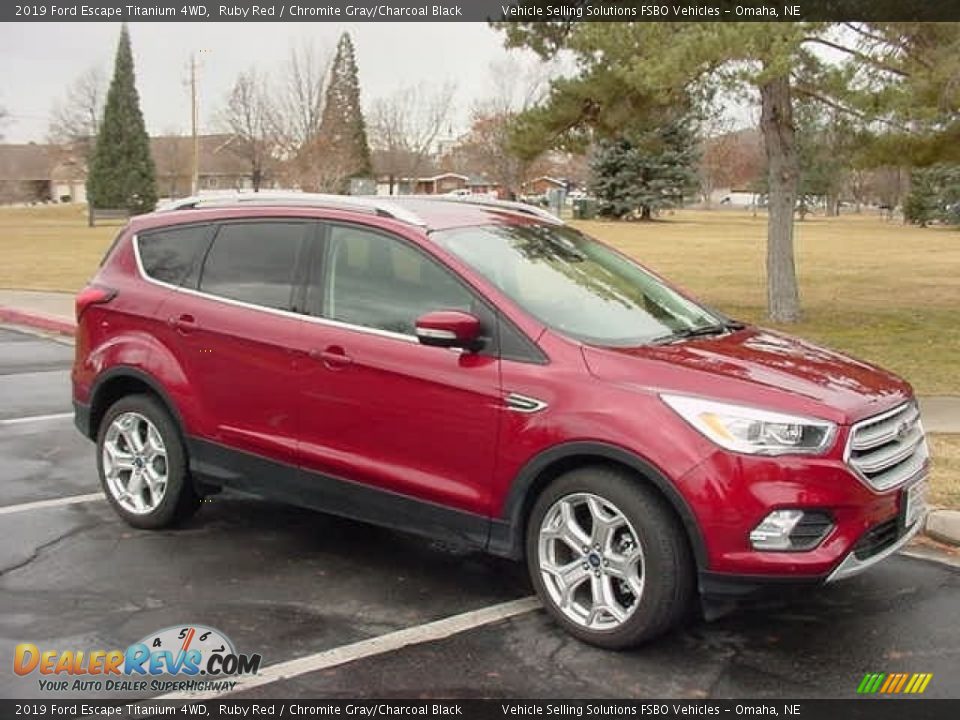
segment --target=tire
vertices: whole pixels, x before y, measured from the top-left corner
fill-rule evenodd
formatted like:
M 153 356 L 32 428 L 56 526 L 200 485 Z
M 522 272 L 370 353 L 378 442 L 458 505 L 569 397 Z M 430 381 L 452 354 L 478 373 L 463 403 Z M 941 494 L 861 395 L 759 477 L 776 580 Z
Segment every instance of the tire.
M 187 469 L 186 453 L 177 424 L 160 402 L 150 395 L 137 394 L 125 397 L 117 401 L 107 410 L 98 428 L 97 443 L 97 463 L 102 489 L 116 512 L 131 526 L 146 529 L 163 528 L 186 520 L 198 509 L 201 499 L 195 490 Z
M 544 490 L 535 503 L 527 524 L 526 549 L 528 569 L 534 586 L 547 611 L 567 631 L 584 642 L 608 649 L 625 649 L 650 640 L 672 628 L 688 615 L 695 588 L 695 570 L 687 538 L 677 515 L 657 491 L 633 474 L 613 467 L 593 466 L 576 469 L 559 477 Z

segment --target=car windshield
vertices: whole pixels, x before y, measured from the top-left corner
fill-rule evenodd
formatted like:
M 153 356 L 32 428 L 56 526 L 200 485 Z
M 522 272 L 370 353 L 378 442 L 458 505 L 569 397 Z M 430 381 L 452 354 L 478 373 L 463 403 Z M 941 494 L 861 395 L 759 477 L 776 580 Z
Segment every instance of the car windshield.
M 459 228 L 434 232 L 432 237 L 439 245 L 457 256 L 495 285 L 521 307 L 549 327 L 586 343 L 613 346 L 631 346 L 671 340 L 727 327 L 726 320 L 680 295 L 637 264 L 577 231 L 563 226 L 539 224 L 518 226 L 503 225 Z

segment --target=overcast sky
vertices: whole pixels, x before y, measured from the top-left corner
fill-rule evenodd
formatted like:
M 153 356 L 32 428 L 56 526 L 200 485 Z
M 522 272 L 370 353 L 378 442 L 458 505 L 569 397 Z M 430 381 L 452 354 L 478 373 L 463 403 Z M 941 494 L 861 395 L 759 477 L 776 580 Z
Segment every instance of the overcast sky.
M 202 132 L 216 131 L 215 116 L 238 72 L 255 65 L 273 72 L 282 66 L 291 45 L 311 40 L 332 51 L 340 32 L 350 31 L 356 47 L 364 106 L 404 85 L 455 80 L 460 123 L 465 123 L 471 104 L 492 92 L 489 64 L 506 56 L 501 35 L 482 23 L 157 23 L 130 23 L 141 104 L 149 133 L 189 132 L 188 60 L 191 52 L 204 50 L 200 83 Z M 0 23 L 0 104 L 12 116 L 0 130 L 5 142 L 44 141 L 51 107 L 64 95 L 69 84 L 88 67 L 100 65 L 109 77 L 120 27 L 117 23 Z

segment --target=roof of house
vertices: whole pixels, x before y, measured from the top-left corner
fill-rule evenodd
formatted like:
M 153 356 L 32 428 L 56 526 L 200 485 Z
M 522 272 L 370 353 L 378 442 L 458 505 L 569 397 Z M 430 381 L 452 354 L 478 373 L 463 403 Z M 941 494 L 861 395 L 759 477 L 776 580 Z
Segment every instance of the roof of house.
M 235 136 L 228 134 L 215 134 L 199 136 L 199 171 L 201 175 L 241 176 L 250 175 L 250 165 L 236 149 L 237 143 Z M 157 136 L 151 138 L 151 152 L 159 175 L 189 175 L 192 170 L 193 141 L 191 136 Z
M 552 184 L 556 185 L 560 187 L 566 187 L 567 183 L 563 180 L 556 178 L 548 176 L 540 176 L 529 181 L 529 183 L 532 183 L 540 181 L 546 181 Z
M 50 171 L 53 161 L 51 157 L 50 146 L 32 143 L 26 144 L 0 144 L 0 181 L 26 182 L 33 181 L 47 181 L 50 177 Z

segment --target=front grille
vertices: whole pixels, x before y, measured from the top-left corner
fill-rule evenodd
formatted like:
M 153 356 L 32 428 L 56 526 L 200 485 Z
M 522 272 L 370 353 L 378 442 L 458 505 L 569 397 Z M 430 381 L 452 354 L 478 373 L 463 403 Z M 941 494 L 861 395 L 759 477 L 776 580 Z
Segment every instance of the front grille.
M 863 535 L 853 548 L 853 552 L 857 559 L 863 561 L 881 552 L 896 542 L 899 532 L 898 519 L 895 517 L 876 526 Z
M 929 454 L 918 407 L 914 401 L 893 410 L 857 423 L 851 429 L 847 449 L 847 461 L 855 472 L 876 490 L 885 490 L 901 484 L 925 472 L 929 462 Z

